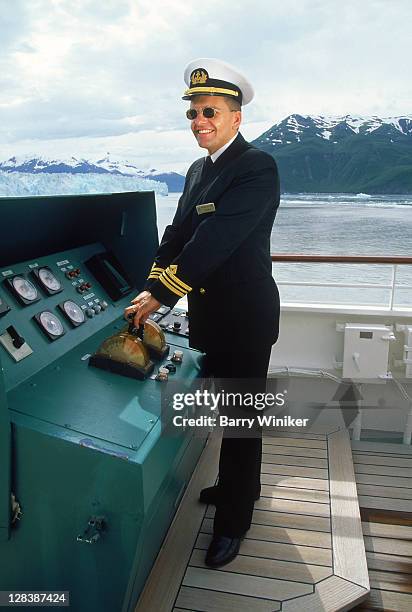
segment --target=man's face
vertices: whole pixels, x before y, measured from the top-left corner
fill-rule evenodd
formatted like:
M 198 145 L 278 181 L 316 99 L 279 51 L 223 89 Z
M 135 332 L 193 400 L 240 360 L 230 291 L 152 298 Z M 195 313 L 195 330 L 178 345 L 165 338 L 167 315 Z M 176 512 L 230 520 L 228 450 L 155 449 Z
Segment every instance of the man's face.
M 191 129 L 200 147 L 207 149 L 210 155 L 214 153 L 231 139 L 237 133 L 241 120 L 241 111 L 231 111 L 231 110 L 224 96 L 210 96 L 204 95 L 194 97 L 191 101 L 190 108 L 198 111 L 197 117 L 191 121 Z M 201 110 L 206 107 L 212 107 L 217 111 L 214 117 L 209 119 L 204 117 Z

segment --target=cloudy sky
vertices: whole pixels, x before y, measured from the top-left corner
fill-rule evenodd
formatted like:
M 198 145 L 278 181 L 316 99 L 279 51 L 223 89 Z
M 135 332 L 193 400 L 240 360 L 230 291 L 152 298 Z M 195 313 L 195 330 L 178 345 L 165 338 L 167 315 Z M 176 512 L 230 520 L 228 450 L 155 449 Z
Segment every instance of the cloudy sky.
M 250 140 L 290 113 L 336 115 L 346 114 L 392 116 L 412 113 L 412 81 L 410 77 L 412 2 L 407 0 L 239 0 L 235 2 L 221 0 L 19 0 L 0 0 L 0 161 L 14 155 L 37 153 L 55 156 L 110 156 L 135 161 L 143 168 L 152 167 L 184 170 L 200 153 L 183 114 L 188 104 L 180 99 L 184 91 L 183 72 L 186 63 L 197 57 L 217 57 L 235 65 L 249 77 L 256 91 L 256 98 L 244 111 L 243 134 Z

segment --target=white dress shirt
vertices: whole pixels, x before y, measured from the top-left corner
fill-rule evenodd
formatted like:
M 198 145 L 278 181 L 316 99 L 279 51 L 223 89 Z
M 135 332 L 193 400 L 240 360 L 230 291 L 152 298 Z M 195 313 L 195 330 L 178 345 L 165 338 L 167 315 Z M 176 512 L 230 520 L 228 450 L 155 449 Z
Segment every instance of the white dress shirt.
M 229 147 L 236 138 L 238 134 L 238 131 L 233 138 L 229 140 L 229 141 L 216 151 L 212 154 L 209 156 L 214 164 L 215 162 L 220 155 Z

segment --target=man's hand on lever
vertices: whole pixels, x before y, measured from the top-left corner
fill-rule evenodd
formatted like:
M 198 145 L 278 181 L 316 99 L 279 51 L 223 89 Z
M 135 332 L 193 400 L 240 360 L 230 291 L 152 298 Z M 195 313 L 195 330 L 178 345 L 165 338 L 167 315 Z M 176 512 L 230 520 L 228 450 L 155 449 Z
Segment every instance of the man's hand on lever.
M 130 321 L 129 317 L 134 314 L 133 322 L 136 328 L 143 324 L 151 313 L 156 311 L 162 305 L 151 294 L 149 291 L 143 291 L 133 299 L 131 301 L 133 305 L 125 308 L 124 313 L 126 320 Z

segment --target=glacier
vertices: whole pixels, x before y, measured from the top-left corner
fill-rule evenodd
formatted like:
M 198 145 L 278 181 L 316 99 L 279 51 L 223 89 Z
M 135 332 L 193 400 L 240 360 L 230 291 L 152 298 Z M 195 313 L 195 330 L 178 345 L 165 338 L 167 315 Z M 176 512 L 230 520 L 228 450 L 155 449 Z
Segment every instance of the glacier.
M 157 195 L 168 196 L 168 188 L 166 183 L 144 178 L 108 174 L 78 173 L 74 174 L 68 173 L 40 173 L 36 174 L 19 172 L 5 172 L 0 169 L 0 197 L 48 195 L 70 195 L 100 193 L 113 193 L 139 191 L 154 191 Z

